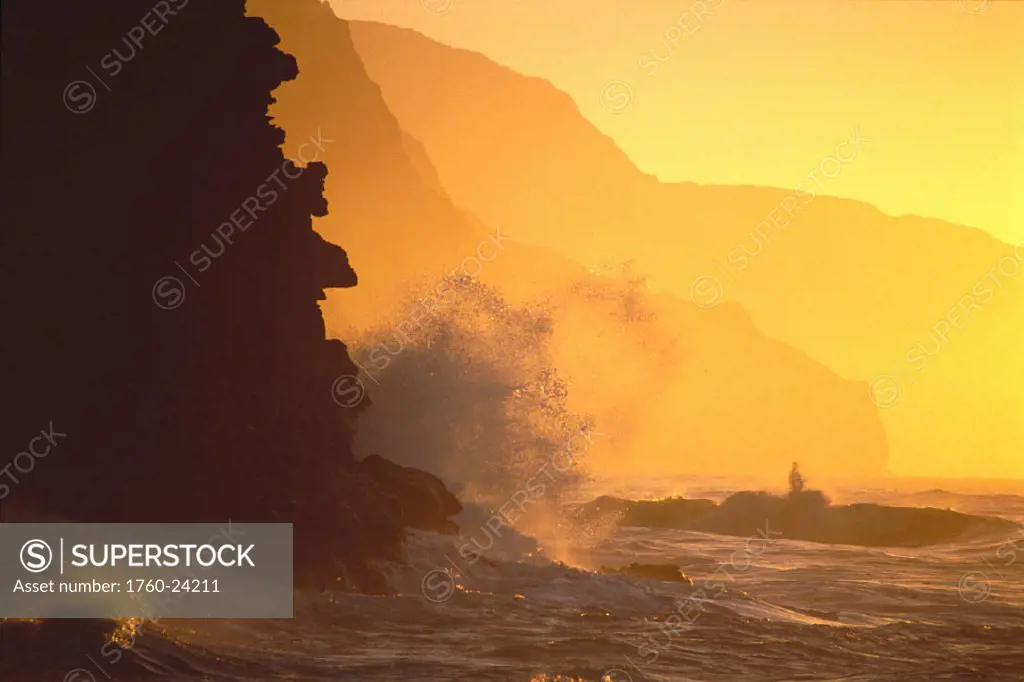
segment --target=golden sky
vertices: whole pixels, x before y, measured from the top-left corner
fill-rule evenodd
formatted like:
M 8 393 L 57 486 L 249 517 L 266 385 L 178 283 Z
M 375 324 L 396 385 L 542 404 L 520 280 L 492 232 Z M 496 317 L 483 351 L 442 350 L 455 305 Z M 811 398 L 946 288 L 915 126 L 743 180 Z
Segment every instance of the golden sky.
M 828 188 L 830 193 L 868 202 L 893 215 L 914 214 L 977 226 L 1011 243 L 1024 239 L 1024 2 L 1000 0 L 682 0 L 330 0 L 343 18 L 375 20 L 412 28 L 446 44 L 474 50 L 524 74 L 543 77 L 572 96 L 586 118 L 616 141 L 641 169 L 667 181 L 795 187 L 854 129 L 875 143 Z

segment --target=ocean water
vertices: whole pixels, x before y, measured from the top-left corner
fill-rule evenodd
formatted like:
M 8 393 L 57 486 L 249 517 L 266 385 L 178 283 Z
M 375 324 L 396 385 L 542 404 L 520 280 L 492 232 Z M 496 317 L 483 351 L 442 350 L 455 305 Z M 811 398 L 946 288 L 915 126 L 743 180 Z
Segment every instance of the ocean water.
M 131 649 L 115 661 L 96 652 L 62 652 L 52 668 L 31 679 L 76 681 L 152 679 L 184 681 L 419 680 L 620 682 L 651 680 L 1024 680 L 1024 531 L 923 548 L 869 548 L 800 542 L 779 536 L 768 521 L 746 538 L 651 528 L 570 529 L 552 548 L 519 536 L 502 537 L 473 564 L 457 552 L 462 540 L 421 533 L 409 538 L 409 565 L 390 568 L 398 596 L 297 595 L 295 620 L 143 622 Z M 923 490 L 895 491 L 883 487 L 830 490 L 836 502 L 871 501 L 894 505 L 939 507 L 1024 522 L 1024 495 Z M 688 485 L 661 480 L 621 483 L 615 493 L 654 497 L 673 492 L 720 497 L 731 491 L 727 484 Z M 633 563 L 677 563 L 694 584 L 600 574 L 587 568 Z

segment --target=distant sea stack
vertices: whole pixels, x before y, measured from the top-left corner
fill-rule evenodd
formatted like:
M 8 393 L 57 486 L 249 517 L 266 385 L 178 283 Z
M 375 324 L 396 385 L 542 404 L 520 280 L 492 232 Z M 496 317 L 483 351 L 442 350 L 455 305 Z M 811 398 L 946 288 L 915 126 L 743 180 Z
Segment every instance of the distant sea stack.
M 299 73 L 294 59 L 277 49 L 278 37 L 261 19 L 246 17 L 244 0 L 158 2 L 155 8 L 124 0 L 54 5 L 32 0 L 5 2 L 3 82 L 5 325 L 4 382 L 12 398 L 4 419 L 3 452 L 18 453 L 42 430 L 52 429 L 56 446 L 10 486 L 2 502 L 5 515 L 18 511 L 92 522 L 294 522 L 296 578 L 305 584 L 337 583 L 366 590 L 383 588 L 367 562 L 398 556 L 406 526 L 443 527 L 458 503 L 434 478 L 411 469 L 358 466 L 351 449 L 355 417 L 369 400 L 342 407 L 331 396 L 336 377 L 359 374 L 341 341 L 327 341 L 318 304 L 327 288 L 352 287 L 358 280 L 344 250 L 323 240 L 312 228 L 312 217 L 326 214 L 324 153 L 341 135 L 327 127 L 312 128 L 283 147 L 284 134 L 267 119 L 272 90 Z M 417 488 L 433 502 L 412 507 L 438 518 L 409 519 L 409 509 L 393 504 L 397 492 Z

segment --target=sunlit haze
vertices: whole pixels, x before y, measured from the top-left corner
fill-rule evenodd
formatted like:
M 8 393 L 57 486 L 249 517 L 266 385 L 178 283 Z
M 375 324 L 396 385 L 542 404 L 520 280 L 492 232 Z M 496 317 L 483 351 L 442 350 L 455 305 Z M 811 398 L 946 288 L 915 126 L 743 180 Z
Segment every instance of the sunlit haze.
M 717 0 L 694 2 L 610 0 L 598 3 L 539 0 L 431 0 L 424 5 L 444 14 L 430 14 L 419 0 L 331 0 L 340 16 L 410 27 L 444 43 L 477 51 L 521 73 L 543 77 L 572 96 L 583 115 L 615 141 L 641 169 L 666 181 L 794 187 L 847 132 L 856 128 L 878 142 L 869 159 L 849 172 L 827 193 L 866 201 L 893 215 L 915 214 L 979 227 L 1005 240 L 1024 240 L 1024 29 L 1024 2 L 963 0 L 969 14 L 956 1 L 790 0 Z M 602 104 L 602 90 L 616 81 L 628 84 L 634 96 L 630 108 L 619 114 L 610 113 Z
M 1024 657 L 1024 0 L 3 0 L 0 76 L 4 416 L 0 425 L 0 681 L 363 682 L 949 681 L 1022 682 Z

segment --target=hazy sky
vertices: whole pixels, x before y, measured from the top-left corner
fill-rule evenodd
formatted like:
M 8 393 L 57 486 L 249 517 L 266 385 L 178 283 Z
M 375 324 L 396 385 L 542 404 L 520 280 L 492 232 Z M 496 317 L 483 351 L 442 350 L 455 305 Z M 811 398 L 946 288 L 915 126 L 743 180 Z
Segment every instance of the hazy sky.
M 870 202 L 891 215 L 910 213 L 978 226 L 1009 242 L 1024 240 L 1024 2 L 987 0 L 762 0 L 528 0 L 331 0 L 340 17 L 381 21 L 415 29 L 446 44 L 475 50 L 522 73 L 543 77 L 574 97 L 583 115 L 617 142 L 641 169 L 664 180 L 795 187 L 854 130 L 875 142 L 864 156 L 843 167 L 842 175 L 828 185 L 831 193 Z

